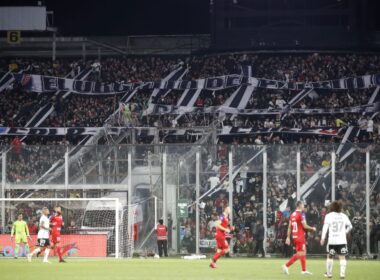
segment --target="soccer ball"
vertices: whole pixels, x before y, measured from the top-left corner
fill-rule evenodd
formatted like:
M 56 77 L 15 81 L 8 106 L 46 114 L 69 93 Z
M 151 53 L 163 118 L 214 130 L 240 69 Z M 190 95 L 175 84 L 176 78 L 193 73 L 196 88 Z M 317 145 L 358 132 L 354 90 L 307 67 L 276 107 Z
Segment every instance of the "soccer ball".
M 159 259 L 161 257 L 159 255 L 155 254 L 154 257 L 155 259 Z

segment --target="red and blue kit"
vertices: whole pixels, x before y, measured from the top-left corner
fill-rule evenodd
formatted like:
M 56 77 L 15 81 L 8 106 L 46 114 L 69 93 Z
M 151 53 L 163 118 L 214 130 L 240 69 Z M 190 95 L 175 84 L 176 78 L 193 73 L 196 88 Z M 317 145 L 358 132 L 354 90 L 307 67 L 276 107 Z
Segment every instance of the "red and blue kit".
M 52 227 L 52 235 L 51 233 L 52 239 L 52 243 L 59 243 L 61 238 L 60 236 L 63 223 L 63 219 L 62 215 L 54 214 L 50 219 L 50 223 Z
M 217 248 L 223 250 L 229 248 L 228 243 L 226 239 L 226 233 L 222 230 L 218 228 L 216 230 L 216 242 Z M 229 222 L 228 217 L 221 215 L 220 217 L 221 225 L 222 227 L 227 228 L 228 228 Z
M 296 249 L 296 251 L 304 251 L 305 249 L 305 231 L 303 227 L 302 222 L 305 221 L 305 212 L 296 211 L 291 214 L 290 219 L 290 220 L 292 231 L 293 242 Z

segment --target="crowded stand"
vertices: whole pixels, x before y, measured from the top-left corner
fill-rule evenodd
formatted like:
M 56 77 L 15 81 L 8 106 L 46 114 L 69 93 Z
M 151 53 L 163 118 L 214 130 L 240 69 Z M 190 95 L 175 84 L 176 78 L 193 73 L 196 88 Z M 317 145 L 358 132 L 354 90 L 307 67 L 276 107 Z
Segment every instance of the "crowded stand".
M 0 71 L 4 73 L 10 70 L 33 74 L 42 74 L 52 76 L 64 77 L 68 75 L 73 77 L 85 69 L 92 69 L 86 80 L 106 82 L 117 81 L 121 82 L 158 80 L 170 72 L 175 66 L 184 65 L 189 71 L 184 78 L 193 79 L 229 74 L 239 74 L 242 64 L 251 65 L 254 76 L 263 78 L 302 82 L 303 81 L 315 81 L 377 73 L 380 67 L 379 55 L 345 54 L 311 54 L 299 55 L 239 54 L 185 57 L 176 58 L 160 57 L 122 58 L 105 58 L 100 64 L 97 60 L 85 62 L 68 59 L 54 63 L 46 61 L 24 60 L 3 60 L 0 64 Z M 1 94 L 1 126 L 24 127 L 31 116 L 41 105 L 50 102 L 54 103 L 55 112 L 41 125 L 46 127 L 103 126 L 105 120 L 119 104 L 120 94 L 113 97 L 97 97 L 91 96 L 79 97 L 72 94 L 63 98 L 59 96 L 52 98 L 46 94 L 25 93 L 20 87 L 15 86 Z M 300 108 L 343 108 L 367 104 L 372 92 L 371 88 L 362 90 L 349 90 L 342 92 L 320 91 L 311 94 L 293 107 Z M 289 101 L 295 94 L 288 90 L 274 90 L 257 88 L 253 93 L 248 102 L 246 108 L 267 109 L 283 109 Z M 148 107 L 149 93 L 139 92 L 131 101 L 137 126 L 151 126 L 157 118 L 161 120 L 164 116 L 145 117 L 141 112 Z M 316 115 L 306 124 L 301 122 L 302 116 L 290 117 L 291 121 L 285 120 L 286 127 L 311 127 L 318 126 L 341 127 L 335 123 L 337 116 L 328 115 Z M 203 91 L 196 102 L 195 107 L 219 106 L 231 95 L 233 88 L 215 92 Z M 265 127 L 265 122 L 268 117 L 254 116 L 240 116 L 236 121 L 239 125 L 250 124 L 255 121 L 259 127 Z M 158 104 L 175 105 L 181 95 L 180 91 L 175 90 L 158 100 L 153 100 Z M 338 117 L 347 118 L 346 122 L 358 120 L 353 114 L 339 114 Z M 164 126 L 173 126 L 172 119 L 177 119 L 177 115 L 164 120 Z M 181 120 L 184 116 L 176 121 L 175 127 L 186 125 L 187 120 Z M 93 114 L 82 108 L 97 109 L 97 117 L 93 119 Z M 270 115 L 269 122 L 276 126 L 276 118 Z M 226 118 L 223 123 L 234 124 L 233 120 Z M 10 101 L 12 106 L 5 107 L 5 100 Z M 281 122 L 277 126 L 284 126 Z
M 359 227 L 365 216 L 364 208 L 365 190 L 360 182 L 364 182 L 365 152 L 360 152 L 375 144 L 380 145 L 380 114 L 365 115 L 361 112 L 295 114 L 275 113 L 286 109 L 297 92 L 289 90 L 255 88 L 248 100 L 245 109 L 264 109 L 268 114 L 219 114 L 203 112 L 178 114 L 144 113 L 150 104 L 177 105 L 183 91 L 172 90 L 158 98 L 151 98 L 151 91 L 144 89 L 137 92 L 126 105 L 121 102 L 122 92 L 111 96 L 91 96 L 72 94 L 37 93 L 25 91 L 20 84 L 14 84 L 0 94 L 0 127 L 27 127 L 29 121 L 43 106 L 50 104 L 54 108 L 38 126 L 43 127 L 102 127 L 107 125 L 114 127 L 171 129 L 192 128 L 197 127 L 222 129 L 226 127 L 253 129 L 249 134 L 231 134 L 217 136 L 218 152 L 213 155 L 205 153 L 202 157 L 203 165 L 207 167 L 201 177 L 202 192 L 221 186 L 221 191 L 206 196 L 202 199 L 201 224 L 201 239 L 212 239 L 215 229 L 215 222 L 223 207 L 228 204 L 228 193 L 223 185 L 226 180 L 228 167 L 227 144 L 249 148 L 273 145 L 268 153 L 267 254 L 289 255 L 290 249 L 285 243 L 290 213 L 294 210 L 293 206 L 297 189 L 296 161 L 297 147 L 290 144 L 299 144 L 301 155 L 301 182 L 304 183 L 320 170 L 331 166 L 331 153 L 338 147 L 348 127 L 359 127 L 360 133 L 352 139 L 353 145 L 359 145 L 359 152 L 336 165 L 337 198 L 343 201 L 348 215 Z M 73 78 L 87 69 L 86 80 L 104 82 L 129 82 L 158 80 L 169 74 L 177 66 L 187 67 L 188 71 L 183 79 L 195 79 L 228 74 L 240 74 L 242 65 L 252 65 L 252 76 L 294 82 L 318 81 L 380 73 L 380 56 L 376 54 L 317 54 L 265 54 L 247 53 L 243 54 L 197 55 L 188 57 L 153 56 L 141 57 L 113 57 L 89 61 L 70 59 L 61 59 L 53 63 L 47 60 L 9 59 L 0 61 L 0 73 L 15 72 Z M 236 148 L 234 161 L 241 167 L 234 179 L 233 205 L 235 230 L 233 253 L 254 255 L 257 230 L 263 222 L 262 158 L 249 161 L 244 152 Z M 20 137 L 1 136 L 0 140 L 3 147 L 10 145 L 14 150 L 8 160 L 7 180 L 12 183 L 34 184 L 54 163 L 62 159 L 66 146 L 74 146 L 82 140 L 83 136 Z M 306 109 L 336 109 L 367 105 L 376 88 L 338 90 L 314 90 L 291 107 Z M 308 252 L 323 253 L 318 245 L 326 211 L 325 202 L 331 199 L 331 186 L 322 193 L 317 192 L 306 198 L 307 203 L 308 223 L 317 228 L 317 232 L 307 237 Z M 237 88 L 228 88 L 218 91 L 203 90 L 195 102 L 193 108 L 205 108 L 223 105 Z M 380 194 L 378 188 L 373 190 L 370 198 L 371 210 L 371 246 L 376 246 L 380 233 Z M 190 218 L 182 222 L 185 228 L 184 244 L 188 244 L 187 251 L 191 252 L 195 236 L 194 207 L 190 210 Z M 163 132 L 156 143 L 141 136 L 136 138 L 136 143 L 155 144 L 197 142 L 188 138 L 170 138 Z M 313 134 L 289 133 L 279 130 L 272 133 L 271 129 L 320 129 L 338 131 L 334 134 Z M 371 164 L 371 182 L 375 181 L 380 172 L 380 150 L 376 149 Z M 352 247 L 362 253 L 361 241 L 356 242 L 361 229 L 351 236 Z M 189 186 L 183 196 L 194 202 L 194 186 Z M 96 155 L 86 155 L 88 161 L 95 161 Z M 52 145 L 48 150 L 39 144 Z M 254 131 L 269 130 L 258 134 Z M 120 144 L 129 144 L 128 139 Z

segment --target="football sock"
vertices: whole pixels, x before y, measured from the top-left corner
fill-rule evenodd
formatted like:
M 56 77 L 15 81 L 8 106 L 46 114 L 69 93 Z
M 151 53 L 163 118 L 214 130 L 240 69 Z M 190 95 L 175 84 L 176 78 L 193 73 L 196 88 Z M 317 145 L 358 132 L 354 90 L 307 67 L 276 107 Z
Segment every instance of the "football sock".
M 26 243 L 24 247 L 25 255 L 29 253 L 30 251 L 29 245 L 27 244 Z
M 57 249 L 57 253 L 60 261 L 61 260 L 64 258 L 62 258 L 62 254 L 61 247 L 58 246 Z
M 15 257 L 18 257 L 19 255 L 19 246 L 20 248 L 19 244 L 16 244 L 15 249 Z
M 38 248 L 34 249 L 34 251 L 30 254 L 34 255 L 37 254 L 42 250 L 39 248 Z
M 331 275 L 332 274 L 333 264 L 333 259 L 329 259 L 329 257 L 326 261 L 326 270 L 328 275 Z
M 306 256 L 304 255 L 300 257 L 301 267 L 302 267 L 302 271 L 306 271 Z
M 341 275 L 345 275 L 346 268 L 347 262 L 346 260 L 340 260 L 340 273 Z
M 213 261 L 216 262 L 217 262 L 218 259 L 225 254 L 225 251 L 223 250 L 220 252 L 216 252 L 214 256 L 213 257 Z
M 217 261 L 220 257 L 220 253 L 216 252 L 213 257 L 213 259 L 212 257 L 213 262 L 217 262 Z
M 294 254 L 291 258 L 286 264 L 287 267 L 291 266 L 293 263 L 299 259 L 299 255 L 298 254 Z
M 43 261 L 47 261 L 48 259 L 49 254 L 50 250 L 51 249 L 47 248 L 44 253 L 44 257 Z

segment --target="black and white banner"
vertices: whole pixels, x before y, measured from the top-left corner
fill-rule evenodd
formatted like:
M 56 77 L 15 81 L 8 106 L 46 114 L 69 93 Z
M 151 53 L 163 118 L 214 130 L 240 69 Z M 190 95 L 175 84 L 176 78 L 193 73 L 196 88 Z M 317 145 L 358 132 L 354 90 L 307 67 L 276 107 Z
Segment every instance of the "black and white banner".
M 332 89 L 336 90 L 353 89 L 362 89 L 376 86 L 380 86 L 380 74 L 369 75 L 325 81 L 313 82 L 289 82 L 244 76 L 236 74 L 193 80 L 184 80 L 180 79 L 174 80 L 164 80 L 139 82 L 123 83 L 116 82 L 107 84 L 99 82 L 83 81 L 72 79 L 62 78 L 47 76 L 23 74 L 11 74 L 18 82 L 22 83 L 26 89 L 35 92 L 55 92 L 58 90 L 70 91 L 77 94 L 98 95 L 112 95 L 133 90 L 137 88 L 142 89 L 177 89 L 181 90 L 198 89 L 206 89 L 214 91 L 237 86 L 246 85 L 263 88 L 274 89 L 300 90 L 307 89 Z M 5 79 L 9 79 L 9 74 L 7 73 Z
M 248 102 L 255 88 L 251 86 L 243 85 L 245 86 L 241 86 L 227 99 L 223 105 L 223 107 L 229 108 L 240 109 L 245 109 Z
M 54 128 L 46 128 L 40 127 L 32 128 L 0 127 L 0 136 L 4 136 L 8 135 L 13 136 L 59 136 L 66 135 L 70 136 L 79 135 L 96 135 L 99 131 L 103 131 L 111 135 L 118 135 L 125 128 L 113 127 L 109 128 L 99 127 L 94 127 L 72 128 L 74 127 L 66 128 L 62 127 Z
M 91 127 L 77 128 L 73 127 L 67 128 L 63 127 L 51 128 L 34 128 L 0 127 L 0 136 L 64 136 L 95 135 L 102 131 L 108 135 L 118 135 L 123 132 L 133 128 L 117 127 Z M 326 135 L 335 136 L 339 134 L 340 130 L 328 127 L 304 129 L 292 128 L 277 128 L 259 129 L 259 130 L 252 128 L 240 128 L 229 126 L 225 126 L 221 129 L 218 129 L 218 135 L 238 135 L 261 134 L 275 133 L 306 134 Z M 165 129 L 168 135 L 178 136 L 191 135 L 204 135 L 204 129 L 200 128 L 198 129 Z M 153 127 L 136 127 L 134 128 L 139 136 L 154 136 L 157 128 Z
M 201 92 L 201 90 L 199 89 L 188 89 L 190 90 L 185 90 L 179 99 L 177 103 L 177 106 L 180 107 L 193 107 Z
M 10 71 L 5 74 L 4 74 L 0 80 L 0 92 L 4 91 L 6 89 L 13 83 L 14 79 L 14 76 Z
M 219 135 L 227 135 L 258 134 L 278 133 L 299 134 L 313 134 L 317 135 L 336 136 L 339 134 L 340 130 L 336 128 L 325 127 L 315 128 L 273 128 L 262 129 L 258 130 L 253 128 L 241 128 L 228 126 L 224 126 L 222 130 Z
M 148 108 L 142 113 L 145 115 L 150 114 L 153 112 L 155 103 L 158 103 L 161 98 L 165 98 L 167 94 L 169 94 L 171 90 L 169 89 L 154 89 L 149 99 L 148 104 Z M 166 83 L 178 80 L 182 80 L 183 77 L 187 74 L 188 70 L 187 68 L 180 67 L 176 69 L 175 69 L 167 76 L 162 80 L 165 84 Z
M 200 107 L 177 106 L 156 104 L 151 108 L 150 115 L 160 115 L 167 114 L 178 115 L 190 113 L 195 114 L 208 114 L 223 113 L 245 115 L 280 115 L 285 114 L 289 115 L 294 114 L 317 115 L 326 114 L 333 114 L 356 113 L 365 113 L 378 112 L 380 109 L 380 102 L 365 105 L 352 107 L 342 108 L 319 108 L 309 109 L 295 108 L 273 109 L 240 109 L 223 105 L 222 106 Z

